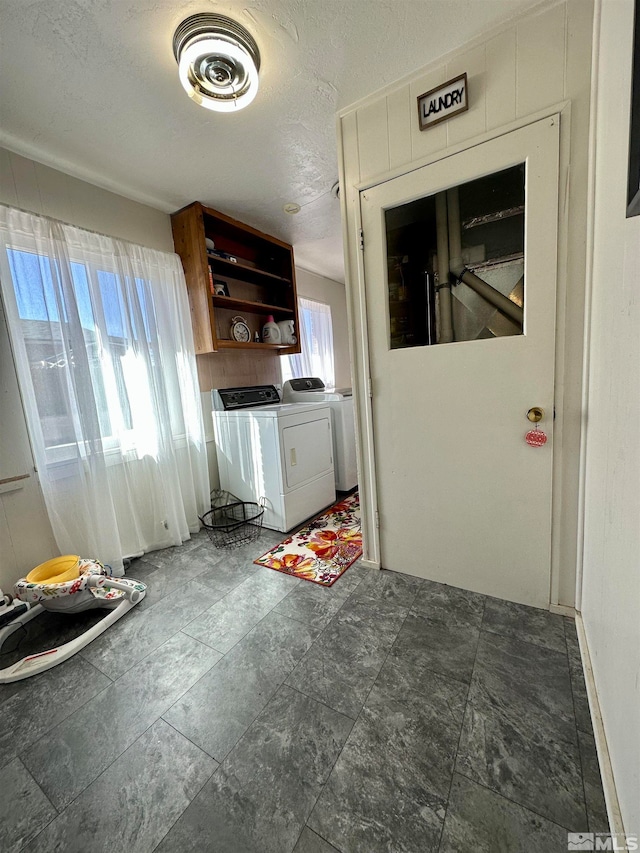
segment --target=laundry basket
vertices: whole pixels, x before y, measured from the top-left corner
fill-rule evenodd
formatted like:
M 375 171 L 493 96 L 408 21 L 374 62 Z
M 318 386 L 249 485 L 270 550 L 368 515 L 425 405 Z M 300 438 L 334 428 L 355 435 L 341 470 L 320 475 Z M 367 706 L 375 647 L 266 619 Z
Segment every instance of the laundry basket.
M 264 512 L 264 506 L 259 503 L 241 501 L 231 494 L 223 490 L 212 491 L 211 501 L 212 509 L 203 515 L 200 520 L 212 543 L 219 548 L 234 548 L 257 539 L 261 531 Z

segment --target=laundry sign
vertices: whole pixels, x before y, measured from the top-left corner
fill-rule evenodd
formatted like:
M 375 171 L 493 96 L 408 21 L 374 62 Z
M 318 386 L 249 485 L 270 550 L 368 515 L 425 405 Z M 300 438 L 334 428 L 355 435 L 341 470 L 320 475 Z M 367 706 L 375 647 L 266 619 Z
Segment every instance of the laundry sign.
M 418 104 L 419 122 L 420 130 L 425 130 L 464 111 L 468 110 L 467 81 L 467 74 L 465 73 L 419 96 L 417 100 Z

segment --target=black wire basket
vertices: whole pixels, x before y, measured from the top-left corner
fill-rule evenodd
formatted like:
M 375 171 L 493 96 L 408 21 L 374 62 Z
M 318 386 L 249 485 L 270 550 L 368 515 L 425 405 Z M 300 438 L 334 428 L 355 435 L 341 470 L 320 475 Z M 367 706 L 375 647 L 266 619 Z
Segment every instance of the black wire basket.
M 203 515 L 200 520 L 213 545 L 219 548 L 234 548 L 257 539 L 261 533 L 264 510 L 264 506 L 254 502 L 243 502 L 227 492 L 221 490 L 212 493 L 211 499 L 212 509 Z

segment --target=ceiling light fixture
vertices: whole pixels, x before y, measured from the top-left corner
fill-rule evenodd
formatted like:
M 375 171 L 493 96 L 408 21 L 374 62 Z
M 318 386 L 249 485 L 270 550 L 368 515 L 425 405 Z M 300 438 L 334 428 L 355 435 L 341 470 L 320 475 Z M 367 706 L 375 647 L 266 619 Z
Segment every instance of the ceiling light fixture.
M 260 53 L 254 40 L 246 29 L 229 18 L 217 14 L 204 13 L 191 16 L 183 21 L 176 30 L 173 37 L 173 50 L 179 69 L 179 77 L 182 85 L 191 99 L 205 108 L 218 111 L 231 112 L 244 108 L 254 100 L 259 83 Z

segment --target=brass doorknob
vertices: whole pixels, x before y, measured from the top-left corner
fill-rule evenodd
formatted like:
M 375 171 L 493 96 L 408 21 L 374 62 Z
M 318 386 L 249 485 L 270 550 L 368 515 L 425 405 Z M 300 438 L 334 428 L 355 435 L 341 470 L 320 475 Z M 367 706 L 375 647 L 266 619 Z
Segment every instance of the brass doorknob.
M 539 407 L 533 407 L 528 410 L 527 414 L 527 418 L 530 422 L 537 423 L 543 419 L 544 415 L 544 410 Z

